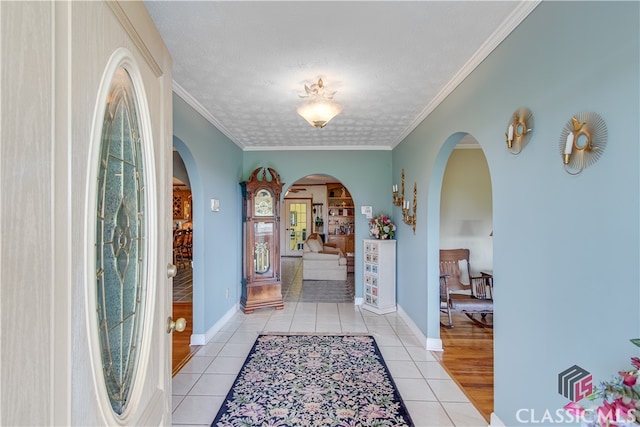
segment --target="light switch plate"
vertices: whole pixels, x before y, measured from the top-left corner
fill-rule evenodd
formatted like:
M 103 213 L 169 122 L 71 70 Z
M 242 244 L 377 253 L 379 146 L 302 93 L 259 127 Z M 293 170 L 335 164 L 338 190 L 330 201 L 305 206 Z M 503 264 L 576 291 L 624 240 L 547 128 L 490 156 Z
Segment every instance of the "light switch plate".
M 215 199 L 211 199 L 211 211 L 214 212 L 218 212 L 220 208 L 219 205 L 219 200 L 214 198 Z

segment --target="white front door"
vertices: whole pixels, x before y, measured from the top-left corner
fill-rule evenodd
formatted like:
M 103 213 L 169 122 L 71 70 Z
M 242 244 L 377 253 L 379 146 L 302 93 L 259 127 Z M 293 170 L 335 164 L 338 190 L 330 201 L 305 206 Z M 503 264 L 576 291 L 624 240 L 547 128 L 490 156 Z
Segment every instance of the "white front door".
M 303 250 L 303 245 L 308 235 L 312 232 L 311 211 L 311 199 L 299 199 L 285 198 L 284 203 L 283 215 L 281 222 L 283 230 L 281 240 L 282 256 L 302 256 Z
M 167 332 L 167 320 L 171 314 L 171 280 L 167 273 L 171 260 L 170 214 L 172 121 L 171 58 L 142 2 L 4 2 L 1 6 L 3 53 L 2 75 L 3 105 L 2 111 L 4 143 L 15 155 L 8 167 L 24 171 L 22 180 L 15 180 L 15 187 L 37 203 L 22 204 L 22 218 L 12 224 L 17 230 L 22 229 L 25 263 L 14 266 L 12 281 L 18 290 L 24 282 L 25 289 L 7 302 L 15 306 L 15 322 L 29 327 L 8 342 L 25 342 L 37 359 L 24 358 L 11 366 L 16 375 L 2 379 L 3 395 L 15 389 L 15 397 L 1 400 L 0 425 L 87 425 L 96 426 L 171 425 L 171 337 Z M 23 149 L 29 156 L 18 155 Z
M 71 29 L 80 39 L 73 38 L 71 74 L 79 77 L 70 88 L 72 104 L 84 105 L 86 113 L 72 113 L 74 130 L 83 136 L 72 140 L 72 151 L 86 151 L 86 168 L 78 165 L 78 179 L 84 181 L 86 190 L 78 193 L 77 203 L 85 207 L 85 250 L 76 254 L 86 267 L 84 296 L 85 318 L 80 336 L 86 335 L 86 341 L 71 357 L 91 375 L 78 380 L 91 382 L 92 393 L 72 401 L 72 422 L 81 424 L 164 425 L 171 422 L 171 330 L 167 328 L 171 312 L 171 225 L 170 206 L 172 169 L 171 82 L 170 58 L 159 35 L 155 32 L 142 3 L 113 3 L 71 2 Z M 95 411 L 87 411 L 87 405 L 95 406 Z
M 142 2 L 55 2 L 0 2 L 0 45 L 2 57 L 0 111 L 2 139 L 0 209 L 2 220 L 2 295 L 0 302 L 3 347 L 12 351 L 2 351 L 2 378 L 0 394 L 0 425 L 171 425 L 171 336 L 167 332 L 167 321 L 171 313 L 171 282 L 167 270 L 171 259 L 171 236 L 172 94 L 171 59 Z

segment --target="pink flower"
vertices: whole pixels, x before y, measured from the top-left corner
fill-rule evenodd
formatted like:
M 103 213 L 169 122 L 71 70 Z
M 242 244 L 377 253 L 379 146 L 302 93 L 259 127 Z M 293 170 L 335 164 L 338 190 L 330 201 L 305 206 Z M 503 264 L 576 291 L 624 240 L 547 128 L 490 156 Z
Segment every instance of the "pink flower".
M 575 402 L 571 401 L 564 406 L 564 409 L 569 413 L 576 416 L 581 417 L 582 417 L 585 411 L 584 408 Z
M 632 401 L 626 404 L 624 403 L 623 398 L 620 397 L 611 402 L 605 400 L 602 405 L 597 410 L 599 424 L 610 426 L 616 426 L 615 422 L 622 421 L 630 421 L 633 414 L 629 412 L 635 408 Z
M 623 379 L 623 384 L 626 386 L 633 387 L 637 381 L 637 377 L 631 373 L 629 372 L 620 371 L 619 374 Z

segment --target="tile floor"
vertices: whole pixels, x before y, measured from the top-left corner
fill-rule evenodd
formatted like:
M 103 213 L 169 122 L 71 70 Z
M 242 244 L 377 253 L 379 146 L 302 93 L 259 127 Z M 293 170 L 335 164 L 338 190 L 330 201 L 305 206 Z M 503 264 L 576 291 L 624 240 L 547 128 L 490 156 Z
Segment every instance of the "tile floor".
M 423 348 L 402 319 L 395 313 L 382 316 L 371 313 L 349 302 L 304 302 L 301 297 L 305 290 L 301 280 L 292 279 L 285 295 L 285 269 L 290 268 L 288 278 L 294 277 L 299 271 L 295 265 L 285 267 L 283 262 L 283 295 L 285 299 L 284 310 L 263 309 L 247 315 L 239 311 L 209 343 L 202 347 L 198 352 L 173 379 L 173 426 L 210 426 L 255 340 L 260 333 L 272 332 L 347 333 L 368 333 L 374 336 L 394 380 L 416 426 L 488 426 L 486 422 L 430 352 Z

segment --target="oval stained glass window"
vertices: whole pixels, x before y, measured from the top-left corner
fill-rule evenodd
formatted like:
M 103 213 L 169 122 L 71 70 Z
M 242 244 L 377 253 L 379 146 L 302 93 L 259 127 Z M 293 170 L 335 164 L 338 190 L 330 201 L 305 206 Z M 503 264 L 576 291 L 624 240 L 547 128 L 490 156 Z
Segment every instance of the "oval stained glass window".
M 133 84 L 130 76 L 125 68 L 119 67 L 114 75 L 109 91 L 102 128 L 98 177 L 97 181 L 96 232 L 96 304 L 102 366 L 107 393 L 113 410 L 118 416 L 124 412 L 129 398 L 138 361 L 144 310 L 146 253 L 145 224 L 146 202 L 144 176 L 144 169 L 138 112 Z

